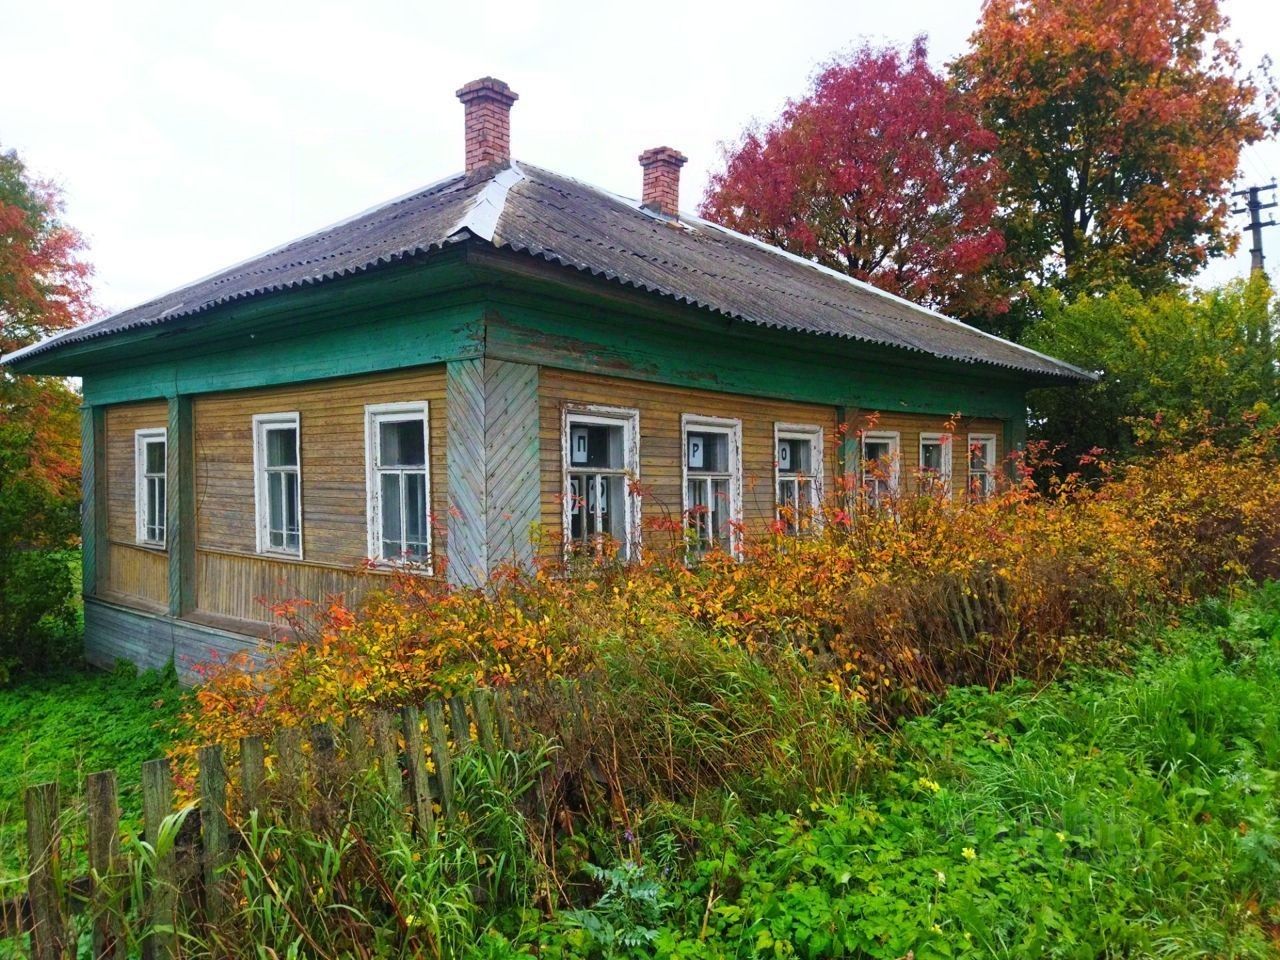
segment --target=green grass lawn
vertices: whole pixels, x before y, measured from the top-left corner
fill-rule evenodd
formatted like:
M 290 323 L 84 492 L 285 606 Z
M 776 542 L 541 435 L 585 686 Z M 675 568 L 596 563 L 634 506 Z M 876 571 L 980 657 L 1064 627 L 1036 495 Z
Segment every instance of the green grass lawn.
M 80 798 L 85 774 L 112 767 L 118 771 L 123 815 L 130 823 L 140 819 L 140 766 L 143 761 L 165 755 L 182 694 L 174 676 L 153 672 L 140 675 L 127 666 L 110 673 L 79 666 L 51 675 L 22 677 L 0 691 L 0 888 L 20 874 L 25 863 L 24 792 L 29 785 L 56 779 L 63 792 L 64 804 Z M 69 822 L 83 822 L 78 816 Z

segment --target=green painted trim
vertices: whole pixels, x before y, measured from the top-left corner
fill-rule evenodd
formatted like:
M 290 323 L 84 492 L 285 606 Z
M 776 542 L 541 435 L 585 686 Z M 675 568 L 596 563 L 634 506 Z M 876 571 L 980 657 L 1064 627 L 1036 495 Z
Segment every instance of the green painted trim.
M 105 583 L 108 576 L 108 562 L 106 520 L 105 411 L 101 406 L 83 406 L 81 411 L 82 490 L 81 515 L 82 555 L 82 595 L 89 597 L 97 594 L 100 583 Z
M 482 311 L 478 302 L 432 310 L 419 303 L 392 313 L 354 313 L 322 323 L 313 322 L 279 327 L 268 333 L 248 336 L 237 345 L 133 361 L 128 365 L 83 374 L 84 397 L 96 404 L 254 388 L 419 366 L 465 357 L 480 357 L 483 347 Z
M 332 320 L 338 325 L 421 311 L 428 299 L 434 310 L 475 299 L 475 273 L 466 264 L 461 247 L 435 254 L 430 261 L 407 261 L 349 277 L 237 301 L 164 323 L 126 330 L 52 350 L 11 366 L 18 373 L 78 376 L 126 363 L 185 355 L 204 349 L 220 350 L 236 346 L 252 334 L 269 335 L 290 324 L 323 327 Z
M 908 362 L 898 350 L 892 357 L 864 345 L 828 340 L 820 351 L 807 339 L 721 320 L 692 323 L 653 322 L 608 311 L 590 310 L 568 303 L 553 303 L 504 290 L 493 293 L 486 325 L 486 356 L 578 371 L 738 394 L 881 411 L 1000 418 L 1024 415 L 1025 382 L 1000 378 L 986 370 L 938 369 L 936 364 Z
M 168 553 L 169 607 L 170 616 L 180 617 L 195 608 L 195 510 L 193 405 L 190 396 L 169 398 L 166 446 L 166 544 Z

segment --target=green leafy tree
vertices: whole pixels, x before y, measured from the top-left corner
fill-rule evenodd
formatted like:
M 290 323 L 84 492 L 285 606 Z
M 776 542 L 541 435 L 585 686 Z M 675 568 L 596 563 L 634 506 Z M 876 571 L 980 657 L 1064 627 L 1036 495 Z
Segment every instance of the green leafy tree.
M 73 616 L 73 586 L 67 558 L 58 552 L 75 544 L 79 493 L 79 397 L 67 382 L 58 378 L 20 376 L 0 367 L 0 678 L 18 663 L 32 664 L 48 658 L 48 643 L 67 637 Z M 83 244 L 80 236 L 63 222 L 61 196 L 55 185 L 31 176 L 15 153 L 0 151 L 0 354 L 7 354 L 94 316 L 88 281 L 90 268 L 79 256 Z
M 1082 296 L 1071 302 L 1054 291 L 1039 299 L 1043 317 L 1031 330 L 1027 339 L 1030 346 L 1102 374 L 1098 382 L 1073 388 L 1037 391 L 1032 394 L 1032 434 L 1062 448 L 1068 466 L 1097 447 L 1124 457 L 1142 445 L 1181 444 L 1214 433 L 1227 441 L 1248 431 L 1252 424 L 1280 419 L 1280 399 L 1277 395 L 1277 308 L 1266 280 L 1259 274 L 1249 281 L 1237 281 L 1210 291 L 1172 290 L 1146 295 L 1125 284 L 1103 296 Z

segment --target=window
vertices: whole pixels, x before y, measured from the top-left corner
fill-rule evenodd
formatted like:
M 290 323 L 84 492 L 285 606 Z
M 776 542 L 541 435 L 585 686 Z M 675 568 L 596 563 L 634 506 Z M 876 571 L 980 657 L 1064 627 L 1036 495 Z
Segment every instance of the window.
M 429 566 L 431 559 L 429 458 L 429 409 L 426 401 L 404 404 L 366 405 L 366 436 L 368 557 L 381 562 L 399 562 Z
M 575 550 L 599 549 L 606 540 L 615 542 L 624 557 L 633 558 L 638 554 L 640 527 L 639 498 L 632 481 L 638 476 L 638 411 L 594 406 L 566 410 L 563 421 L 562 444 L 566 488 L 564 492 L 564 527 L 567 548 Z
M 682 419 L 684 454 L 684 514 L 693 552 L 703 554 L 716 545 L 728 552 L 737 552 L 737 528 L 741 520 L 741 461 L 740 457 L 741 423 L 735 420 L 684 415 Z
M 254 444 L 255 496 L 257 518 L 257 551 L 302 557 L 302 530 L 299 417 L 297 413 L 254 415 Z
M 776 502 L 777 517 L 785 533 L 796 534 L 811 526 L 819 516 L 821 499 L 822 459 L 823 444 L 821 427 L 792 424 L 775 424 L 775 448 Z
M 869 502 L 876 506 L 885 506 L 897 491 L 900 441 L 897 432 L 864 432 L 862 439 L 861 485 Z
M 978 434 L 968 434 L 968 486 L 969 496 L 974 499 L 986 499 L 995 492 L 996 482 L 996 439 L 994 435 Z
M 949 496 L 950 490 L 952 467 L 951 445 L 952 439 L 951 434 L 933 433 L 922 433 L 920 437 L 919 458 L 919 489 L 922 494 Z
M 167 431 L 163 428 L 135 430 L 135 493 L 136 539 L 138 543 L 151 546 L 164 547 L 166 539 L 166 445 Z

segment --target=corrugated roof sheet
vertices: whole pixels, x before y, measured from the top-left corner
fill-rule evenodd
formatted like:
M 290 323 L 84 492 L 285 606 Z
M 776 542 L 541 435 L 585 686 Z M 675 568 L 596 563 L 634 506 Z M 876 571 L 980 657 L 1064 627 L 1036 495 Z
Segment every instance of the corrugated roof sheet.
M 1075 367 L 988 334 L 857 281 L 687 214 L 677 224 L 641 208 L 637 203 L 536 167 L 515 163 L 491 179 L 470 183 L 460 174 L 227 269 L 157 299 L 19 351 L 5 360 L 30 357 L 63 346 L 188 316 L 246 297 L 325 281 L 431 251 L 462 238 L 471 237 L 719 313 L 752 324 L 803 333 L 835 336 L 906 349 L 953 361 L 988 364 L 1036 374 L 1077 379 L 1088 376 Z

